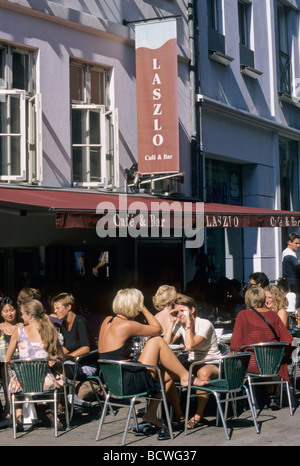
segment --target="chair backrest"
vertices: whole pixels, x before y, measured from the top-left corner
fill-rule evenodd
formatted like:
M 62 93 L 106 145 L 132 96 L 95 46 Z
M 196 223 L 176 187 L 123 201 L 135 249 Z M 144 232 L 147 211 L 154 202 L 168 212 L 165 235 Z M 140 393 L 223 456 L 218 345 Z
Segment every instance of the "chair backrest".
M 242 387 L 245 380 L 246 373 L 249 362 L 251 356 L 251 352 L 244 352 L 242 353 L 238 353 L 230 354 L 222 356 L 223 370 L 224 377 L 226 381 L 228 390 L 238 390 Z
M 103 375 L 104 381 L 107 386 L 108 390 L 113 397 L 118 397 L 122 398 L 124 396 L 123 391 L 123 382 L 122 365 L 120 364 L 103 360 L 99 360 L 100 366 L 100 371 Z
M 48 361 L 44 359 L 33 359 L 31 360 L 13 360 L 12 364 L 18 380 L 22 388 L 22 392 L 27 393 L 39 393 L 43 392 L 43 387 L 48 368 Z
M 253 346 L 254 353 L 256 360 L 257 365 L 260 375 L 267 376 L 277 376 L 280 367 L 283 359 L 285 349 L 288 344 L 283 342 L 269 342 L 265 343 L 255 344 Z

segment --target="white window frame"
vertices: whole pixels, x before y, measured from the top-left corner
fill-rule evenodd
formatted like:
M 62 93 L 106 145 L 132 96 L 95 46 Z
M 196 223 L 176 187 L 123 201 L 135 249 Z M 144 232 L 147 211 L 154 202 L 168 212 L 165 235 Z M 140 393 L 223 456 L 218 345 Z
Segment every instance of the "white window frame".
M 86 181 L 73 181 L 74 186 L 90 187 L 95 186 L 105 186 L 106 182 L 106 179 L 104 175 L 106 173 L 106 169 L 105 144 L 103 144 L 103 139 L 105 139 L 105 105 L 95 105 L 75 104 L 70 105 L 72 109 L 85 110 L 99 110 L 100 118 L 100 127 L 99 127 L 101 138 L 99 144 L 90 144 L 87 136 L 86 143 L 78 144 L 72 144 L 72 153 L 74 147 L 80 147 L 84 148 L 95 147 L 100 147 L 101 161 L 101 177 L 99 182 L 93 182 L 89 180 L 89 167 L 90 169 L 89 157 L 87 157 L 85 168 L 82 172 L 82 179 L 84 178 L 83 175 L 85 175 L 87 179 Z M 86 127 L 88 130 L 88 117 L 86 123 Z
M 20 133 L 0 133 L 1 138 L 3 136 L 8 138 L 13 137 L 20 137 L 20 175 L 10 175 L 12 174 L 4 175 L 0 175 L 0 180 L 6 181 L 21 180 L 26 180 L 26 112 L 25 91 L 21 90 L 4 90 L 0 89 L 0 98 L 5 95 L 5 97 L 10 95 L 14 96 L 19 95 L 20 97 Z M 9 166 L 10 160 L 10 155 L 8 149 L 7 158 L 7 163 Z
M 28 179 L 32 182 L 36 181 L 37 182 L 43 179 L 42 149 L 42 94 L 37 94 L 29 99 L 28 120 L 28 147 L 27 151 L 28 155 Z M 35 151 L 31 149 L 34 145 Z
M 118 114 L 118 110 L 119 109 L 115 108 L 105 113 L 106 122 L 108 126 L 108 118 L 111 117 L 111 124 L 113 128 L 113 144 L 112 148 L 113 152 L 113 184 L 107 182 L 106 187 L 108 188 L 112 187 L 119 186 L 119 133 Z M 109 143 L 109 138 L 106 133 L 105 142 L 105 159 L 110 150 Z M 107 175 L 108 168 L 107 166 L 105 172 Z M 106 161 L 106 165 L 108 165 L 109 161 Z
M 100 147 L 100 151 L 101 177 L 99 181 L 89 181 L 89 157 L 87 157 L 85 168 L 82 172 L 82 181 L 73 181 L 73 186 L 88 187 L 97 187 L 112 188 L 119 185 L 119 155 L 118 132 L 118 113 L 117 109 L 110 110 L 106 112 L 104 105 L 72 104 L 70 109 L 89 110 L 99 110 L 100 116 L 100 125 L 99 129 L 101 137 L 99 144 L 90 144 L 88 140 L 84 143 L 80 144 L 72 144 L 72 153 L 74 147 L 81 147 L 85 148 L 94 147 Z M 113 175 L 112 173 L 113 183 L 110 183 L 108 179 L 108 164 L 107 155 L 110 149 L 109 144 L 109 139 L 107 131 L 108 117 L 110 117 L 113 130 Z M 88 129 L 88 120 L 86 123 Z

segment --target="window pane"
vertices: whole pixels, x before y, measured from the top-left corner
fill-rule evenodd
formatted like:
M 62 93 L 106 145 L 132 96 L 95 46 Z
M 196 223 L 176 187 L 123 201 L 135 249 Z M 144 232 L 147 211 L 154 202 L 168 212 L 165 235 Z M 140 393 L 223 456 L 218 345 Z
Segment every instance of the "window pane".
M 100 116 L 99 112 L 90 111 L 90 143 L 93 144 L 100 144 Z
M 78 66 L 73 64 L 70 64 L 70 99 L 76 101 L 84 101 L 84 72 L 83 67 Z
M 85 111 L 77 109 L 73 109 L 72 112 L 72 143 L 75 144 L 81 144 L 85 142 L 84 140 L 85 128 Z
M 4 48 L 0 48 L 0 88 L 6 88 L 5 75 L 5 50 Z
M 91 70 L 91 102 L 89 103 L 100 105 L 104 105 L 105 103 L 104 88 L 104 73 L 99 71 Z
M 99 148 L 91 148 L 90 151 L 90 181 L 96 181 L 96 182 L 100 181 L 101 177 L 101 162 L 100 164 L 101 156 L 101 149 Z
M 74 148 L 73 149 L 73 181 L 77 182 L 81 182 L 85 180 L 82 179 L 83 167 L 83 158 L 85 149 L 76 147 Z
M 20 137 L 12 137 L 10 138 L 11 148 L 11 173 L 9 174 L 16 176 L 20 175 L 20 169 L 21 171 L 20 162 L 21 162 L 20 155 Z
M 20 101 L 19 97 L 11 96 L 1 96 L 0 103 L 0 133 L 20 133 Z
M 239 24 L 239 38 L 240 44 L 247 46 L 248 46 L 248 37 L 247 16 L 247 7 L 248 6 L 243 3 L 239 2 L 238 4 Z
M 282 210 L 299 210 L 299 182 L 297 174 L 298 174 L 298 145 L 296 141 L 291 141 L 280 137 L 279 144 L 280 170 L 281 207 Z
M 15 89 L 21 89 L 29 91 L 29 55 L 22 54 L 17 52 L 12 52 L 12 64 L 13 78 L 12 87 Z
M 11 117 L 10 119 L 11 123 L 11 127 L 10 129 L 11 133 L 20 133 L 20 101 L 19 97 L 12 96 L 10 97 L 11 109 L 10 113 Z
M 0 136 L 0 175 L 7 175 L 7 161 L 6 157 L 7 151 L 7 137 Z
M 9 175 L 16 176 L 20 175 L 20 137 L 2 136 L 0 138 L 0 176 L 7 176 Z

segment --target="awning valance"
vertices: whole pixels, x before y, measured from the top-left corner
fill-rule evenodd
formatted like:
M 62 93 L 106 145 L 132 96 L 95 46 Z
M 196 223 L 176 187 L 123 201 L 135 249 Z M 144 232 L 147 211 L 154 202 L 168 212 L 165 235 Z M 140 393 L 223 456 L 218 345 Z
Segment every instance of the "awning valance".
M 0 187 L 0 211 L 12 212 L 24 215 L 32 213 L 56 213 L 56 228 L 96 228 L 98 221 L 108 213 L 115 215 L 116 227 L 119 227 L 119 217 L 127 218 L 128 224 L 139 214 L 147 221 L 140 226 L 148 226 L 155 221 L 160 226 L 164 226 L 160 221 L 163 215 L 170 213 L 170 223 L 165 226 L 172 227 L 176 218 L 184 218 L 185 213 L 192 216 L 192 226 L 196 225 L 196 215 L 203 215 L 203 224 L 205 228 L 217 228 L 278 227 L 300 227 L 300 212 L 284 211 L 251 207 L 199 202 L 192 200 L 174 199 L 142 195 L 130 195 L 114 193 L 92 192 L 78 190 L 14 187 Z

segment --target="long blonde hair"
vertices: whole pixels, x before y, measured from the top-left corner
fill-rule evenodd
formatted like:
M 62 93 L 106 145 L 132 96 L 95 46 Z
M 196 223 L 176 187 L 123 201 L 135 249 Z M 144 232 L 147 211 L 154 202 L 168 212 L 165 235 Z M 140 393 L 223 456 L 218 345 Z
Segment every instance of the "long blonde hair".
M 49 318 L 41 302 L 35 299 L 33 299 L 23 303 L 22 306 L 23 310 L 26 314 L 31 315 L 34 320 L 39 324 L 39 331 L 42 341 L 44 345 L 44 349 L 48 352 L 49 355 L 56 355 L 58 348 L 58 335 L 57 331 L 55 327 Z

